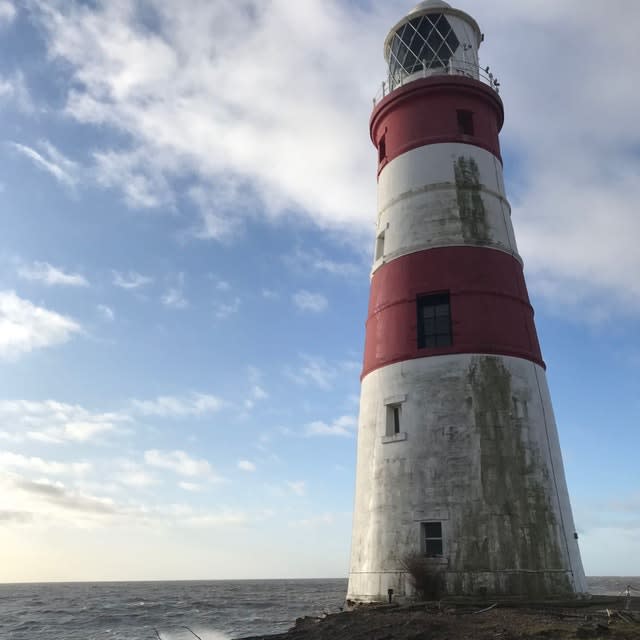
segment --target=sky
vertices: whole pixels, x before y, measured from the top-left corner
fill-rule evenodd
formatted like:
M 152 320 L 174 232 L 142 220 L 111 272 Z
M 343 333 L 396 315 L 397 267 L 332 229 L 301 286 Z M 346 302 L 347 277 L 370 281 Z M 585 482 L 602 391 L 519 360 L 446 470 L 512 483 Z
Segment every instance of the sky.
M 348 573 L 360 371 L 374 235 L 376 154 L 367 135 L 371 106 L 386 72 L 381 47 L 388 30 L 413 4 L 396 0 L 0 0 L 0 576 L 1 581 L 342 577 Z M 501 137 L 507 190 L 545 358 L 586 574 L 640 576 L 640 344 L 640 253 L 635 246 L 640 235 L 640 86 L 636 63 L 640 2 L 612 0 L 606 5 L 577 0 L 460 0 L 457 6 L 477 18 L 486 36 L 479 56 L 499 79 L 507 117 Z

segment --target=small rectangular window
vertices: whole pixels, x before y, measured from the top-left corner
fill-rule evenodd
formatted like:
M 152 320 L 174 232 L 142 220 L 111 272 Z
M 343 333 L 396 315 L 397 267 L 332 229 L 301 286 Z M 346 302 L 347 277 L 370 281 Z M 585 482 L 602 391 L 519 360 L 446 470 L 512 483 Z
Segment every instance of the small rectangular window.
M 458 130 L 459 134 L 473 136 L 474 134 L 474 130 L 473 113 L 469 111 L 463 110 L 458 110 L 457 113 Z
M 379 139 L 378 146 L 379 158 L 379 162 L 382 162 L 385 158 L 386 160 L 386 134 L 385 134 Z
M 442 522 L 426 522 L 421 524 L 422 532 L 423 548 L 424 554 L 428 557 L 443 557 L 443 547 Z
M 386 435 L 390 436 L 399 434 L 401 430 L 401 404 L 391 404 L 386 407 L 387 414 L 386 417 Z
M 452 342 L 451 321 L 449 293 L 441 294 L 422 296 L 417 299 L 418 326 L 418 348 L 434 348 L 451 346 Z
M 376 261 L 382 258 L 384 254 L 385 232 L 383 231 L 377 236 L 376 241 L 375 259 Z

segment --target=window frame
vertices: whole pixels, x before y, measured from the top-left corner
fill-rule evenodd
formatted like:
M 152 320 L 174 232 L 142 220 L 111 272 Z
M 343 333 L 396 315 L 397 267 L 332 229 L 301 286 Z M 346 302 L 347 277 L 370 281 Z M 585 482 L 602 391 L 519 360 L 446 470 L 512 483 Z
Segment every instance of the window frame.
M 460 135 L 473 136 L 475 135 L 475 129 L 474 114 L 471 110 L 459 109 L 456 112 L 457 118 L 458 132 Z
M 428 558 L 444 558 L 445 556 L 444 533 L 443 522 L 432 520 L 421 522 L 421 539 L 422 553 Z M 429 527 L 433 527 L 435 525 L 439 526 L 439 536 L 427 535 Z M 438 543 L 439 553 L 430 553 L 429 546 L 434 543 Z
M 453 344 L 452 314 L 451 305 L 451 296 L 449 291 L 441 292 L 418 295 L 416 299 L 417 329 L 417 345 L 418 349 L 439 349 L 450 348 Z M 425 310 L 428 306 L 435 309 L 433 317 L 428 319 L 433 320 L 434 330 L 427 332 L 426 325 Z M 447 318 L 446 325 L 447 329 L 446 332 L 439 329 L 438 325 L 442 326 L 443 322 L 438 323 L 438 319 Z M 437 307 L 443 306 L 447 305 L 447 315 L 438 315 Z M 429 338 L 432 337 L 431 344 Z M 442 344 L 438 344 L 441 339 Z

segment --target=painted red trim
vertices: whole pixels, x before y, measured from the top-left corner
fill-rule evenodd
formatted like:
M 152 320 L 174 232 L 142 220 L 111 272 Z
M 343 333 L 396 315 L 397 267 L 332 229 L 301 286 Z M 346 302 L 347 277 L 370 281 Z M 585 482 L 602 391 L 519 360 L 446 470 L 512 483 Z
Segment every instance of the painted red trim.
M 451 354 L 486 353 L 524 358 L 544 367 L 534 322 L 534 312 L 528 297 L 522 266 L 514 257 L 500 251 L 482 247 L 456 247 L 433 248 L 395 259 L 379 268 L 372 277 L 365 343 L 364 361 L 362 377 L 376 369 L 397 362 L 424 357 Z M 416 300 L 419 295 L 446 291 L 450 294 L 452 329 L 452 347 L 418 349 Z
M 412 149 L 429 144 L 455 142 L 474 145 L 491 152 L 501 161 L 499 135 L 504 119 L 503 103 L 495 91 L 479 81 L 461 76 L 439 75 L 413 81 L 391 93 L 377 104 L 370 119 L 370 137 L 377 148 L 383 135 L 386 154 L 379 160 L 378 173 L 394 158 Z M 473 115 L 474 135 L 464 135 L 459 132 L 457 110 L 470 111 Z

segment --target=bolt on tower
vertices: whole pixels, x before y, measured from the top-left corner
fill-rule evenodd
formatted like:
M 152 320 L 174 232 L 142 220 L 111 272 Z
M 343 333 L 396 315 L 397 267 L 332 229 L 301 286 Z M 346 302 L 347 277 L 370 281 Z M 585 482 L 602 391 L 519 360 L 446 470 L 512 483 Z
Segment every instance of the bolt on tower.
M 488 68 L 479 67 L 478 52 L 483 36 L 474 18 L 440 0 L 421 3 L 391 29 L 383 47 L 389 73 L 370 120 L 371 138 L 378 151 L 378 208 L 360 404 L 356 489 L 348 599 L 361 602 L 386 600 L 389 588 L 402 597 L 413 592 L 404 567 L 407 559 L 418 555 L 429 569 L 442 575 L 448 593 L 544 596 L 583 593 L 586 587 L 546 376 L 504 187 L 499 140 L 504 114 L 498 83 Z

